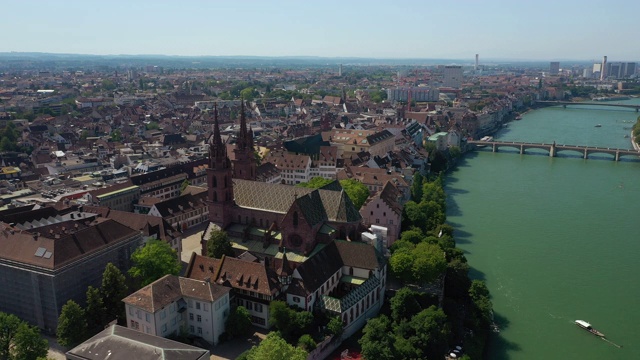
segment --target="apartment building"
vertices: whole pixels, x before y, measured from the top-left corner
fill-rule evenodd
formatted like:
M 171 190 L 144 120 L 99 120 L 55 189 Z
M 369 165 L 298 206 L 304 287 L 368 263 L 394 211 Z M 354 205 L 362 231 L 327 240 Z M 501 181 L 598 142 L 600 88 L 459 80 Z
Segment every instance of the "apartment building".
M 190 334 L 201 338 L 214 345 L 218 343 L 219 337 L 225 330 L 225 322 L 229 314 L 230 309 L 229 288 L 208 281 L 198 280 L 170 275 L 166 275 L 123 299 L 125 306 L 128 328 L 148 334 L 164 337 L 176 335 L 185 330 Z

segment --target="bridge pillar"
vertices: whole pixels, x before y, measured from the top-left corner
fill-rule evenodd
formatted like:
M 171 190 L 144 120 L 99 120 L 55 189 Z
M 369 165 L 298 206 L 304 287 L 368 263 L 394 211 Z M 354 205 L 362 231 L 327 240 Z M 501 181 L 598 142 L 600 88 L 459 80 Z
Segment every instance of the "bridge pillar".
M 615 162 L 619 161 L 620 157 L 620 152 L 618 151 L 616 151 L 614 161 L 617 161 Z
M 561 105 L 564 106 L 562 107 L 566 109 L 567 105 L 565 104 Z
M 495 143 L 493 144 L 492 145 L 492 152 L 495 152 L 493 153 L 497 152 L 497 147 Z
M 550 145 L 549 150 L 549 156 L 551 157 L 555 157 L 556 150 L 555 145 L 555 141 L 554 144 Z
M 520 146 L 520 153 L 521 155 L 524 154 L 525 150 L 524 152 L 524 146 L 522 143 Z
M 586 159 L 588 158 L 588 150 L 586 147 L 584 150 L 584 154 L 583 158 Z

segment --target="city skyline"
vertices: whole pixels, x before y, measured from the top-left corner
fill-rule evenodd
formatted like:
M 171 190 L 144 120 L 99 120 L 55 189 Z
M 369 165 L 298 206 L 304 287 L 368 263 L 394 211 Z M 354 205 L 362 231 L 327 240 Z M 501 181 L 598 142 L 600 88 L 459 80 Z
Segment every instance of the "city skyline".
M 0 52 L 29 52 L 110 55 L 246 56 L 411 59 L 467 59 L 473 63 L 475 54 L 480 54 L 480 62 L 488 59 L 554 61 L 572 60 L 597 61 L 605 54 L 613 61 L 639 61 L 640 55 L 627 34 L 635 34 L 633 15 L 640 11 L 640 3 L 627 1 L 614 8 L 594 1 L 567 1 L 559 5 L 548 1 L 514 3 L 496 0 L 480 2 L 468 0 L 451 3 L 408 1 L 398 4 L 369 1 L 340 2 L 332 0 L 324 1 L 322 5 L 286 0 L 271 2 L 247 1 L 240 3 L 186 1 L 179 4 L 143 0 L 131 3 L 115 0 L 106 6 L 102 3 L 72 0 L 62 3 L 49 3 L 32 1 L 10 2 L 1 6 L 7 15 L 0 25 L 0 32 L 8 34 L 0 45 Z

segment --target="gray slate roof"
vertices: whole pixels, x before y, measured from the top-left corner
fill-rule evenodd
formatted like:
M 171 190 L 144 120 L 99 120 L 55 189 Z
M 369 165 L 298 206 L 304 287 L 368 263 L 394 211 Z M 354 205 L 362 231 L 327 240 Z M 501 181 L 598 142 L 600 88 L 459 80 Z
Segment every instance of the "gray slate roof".
M 72 349 L 66 353 L 66 358 L 70 360 L 128 360 L 132 359 L 141 360 L 208 360 L 210 356 L 209 351 L 164 338 L 155 336 L 116 325 L 113 325 Z

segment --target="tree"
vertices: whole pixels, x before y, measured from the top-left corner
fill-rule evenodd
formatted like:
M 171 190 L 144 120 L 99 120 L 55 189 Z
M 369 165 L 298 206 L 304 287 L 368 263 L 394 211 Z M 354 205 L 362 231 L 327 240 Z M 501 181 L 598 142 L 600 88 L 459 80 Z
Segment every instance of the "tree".
M 421 201 L 423 196 L 423 192 L 424 178 L 420 173 L 418 173 L 413 177 L 413 182 L 411 186 L 411 199 L 417 202 Z
M 295 186 L 315 189 L 320 188 L 334 181 L 335 180 L 328 179 L 321 177 L 314 177 L 308 182 L 302 182 L 298 184 Z
M 232 310 L 226 322 L 226 331 L 231 337 L 240 336 L 245 336 L 250 334 L 251 328 L 251 316 L 247 309 L 243 306 L 239 306 Z
M 358 211 L 365 202 L 369 196 L 369 189 L 363 184 L 356 180 L 352 179 L 343 179 L 345 180 L 340 180 L 340 184 L 344 189 L 348 196 L 351 200 Z
M 390 300 L 391 316 L 395 323 L 410 319 L 422 309 L 417 298 L 419 294 L 416 292 L 406 287 L 402 287 Z
M 469 295 L 471 298 L 473 305 L 472 309 L 473 315 L 472 317 L 477 327 L 482 327 L 486 328 L 491 323 L 493 311 L 488 289 L 483 281 L 479 280 L 473 280 L 469 289 Z
M 85 318 L 85 312 L 77 303 L 72 300 L 68 300 L 66 304 L 62 308 L 61 314 L 58 319 L 58 326 L 56 332 L 58 342 L 63 346 L 68 347 L 73 347 L 85 340 L 87 331 L 87 322 Z
M 421 242 L 424 238 L 424 236 L 422 232 L 417 228 L 413 229 L 402 232 L 400 239 L 402 241 L 406 241 L 410 243 L 417 244 Z
M 307 356 L 307 352 L 300 348 L 294 347 L 286 342 L 286 341 L 275 332 L 270 332 L 264 340 L 262 340 L 258 346 L 254 346 L 249 352 L 247 356 L 247 360 L 271 360 L 276 359 L 299 360 L 306 360 Z
M 122 273 L 116 266 L 111 263 L 108 263 L 103 274 L 101 290 L 102 297 L 106 312 L 106 317 L 107 321 L 111 321 L 117 319 L 122 322 L 124 322 L 126 318 L 124 312 L 124 303 L 121 301 L 128 293 L 125 276 Z
M 317 345 L 313 338 L 308 334 L 304 334 L 299 338 L 298 343 L 298 347 L 303 349 L 308 352 L 309 352 L 315 349 Z
M 179 275 L 182 268 L 181 262 L 178 258 L 177 252 L 166 242 L 161 240 L 150 239 L 144 247 L 138 248 L 131 256 L 134 266 L 129 269 L 129 275 L 141 281 L 141 285 L 145 286 L 166 275 Z
M 11 346 L 13 345 L 16 334 L 22 322 L 19 318 L 12 314 L 8 314 L 0 311 L 0 359 L 9 359 Z
M 343 323 L 340 318 L 341 317 L 332 317 L 327 326 L 328 333 L 336 337 L 340 337 L 342 335 L 343 331 Z
M 86 306 L 85 313 L 87 324 L 88 330 L 97 330 L 103 328 L 106 323 L 105 319 L 106 311 L 100 291 L 100 289 L 95 288 L 92 286 L 88 286 L 86 294 Z
M 26 322 L 22 322 L 18 328 L 13 341 L 13 346 L 11 350 L 11 355 L 9 358 L 13 360 L 31 360 L 48 356 L 47 355 L 49 346 L 47 341 L 41 337 L 39 329 L 37 327 L 28 325 Z
M 284 301 L 272 301 L 269 307 L 270 315 L 270 321 L 273 326 L 278 330 L 284 333 L 289 332 L 293 322 L 296 320 L 292 319 L 292 315 L 291 310 Z
M 226 232 L 222 230 L 213 230 L 211 233 L 207 243 L 207 256 L 215 258 L 222 258 L 223 255 L 232 256 L 234 255 L 232 245 L 230 241 Z
M 396 359 L 394 343 L 395 341 L 389 318 L 384 315 L 382 315 L 376 318 L 369 319 L 362 331 L 363 335 L 358 342 L 362 349 L 362 354 L 365 359 L 388 360 Z

